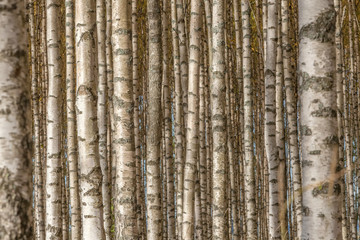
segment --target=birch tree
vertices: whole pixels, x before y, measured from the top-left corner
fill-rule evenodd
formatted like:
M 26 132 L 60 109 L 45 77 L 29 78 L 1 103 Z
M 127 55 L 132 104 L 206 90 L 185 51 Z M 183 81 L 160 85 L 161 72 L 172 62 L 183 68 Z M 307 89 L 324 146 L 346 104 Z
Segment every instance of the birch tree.
M 49 82 L 48 85 L 48 95 L 46 108 L 47 116 L 46 122 L 47 124 L 47 135 L 46 176 L 46 183 L 45 187 L 46 195 L 46 216 L 45 221 L 46 235 L 46 239 L 62 239 L 62 226 L 61 209 L 61 130 L 62 126 L 61 122 L 62 118 L 61 116 L 62 110 L 61 111 L 62 102 L 61 85 L 63 81 L 63 58 L 61 55 L 62 46 L 61 37 L 61 1 L 57 0 L 46 0 L 46 21 L 47 61 Z
M 68 0 L 65 5 L 66 19 L 66 29 L 65 27 L 66 35 L 66 103 L 67 125 L 67 152 L 69 168 L 69 179 L 71 216 L 71 239 L 76 240 L 81 240 L 81 221 L 80 204 L 79 193 L 78 170 L 78 163 L 76 131 L 75 91 L 75 86 L 76 82 L 75 75 L 75 65 L 74 32 L 75 28 L 74 21 L 74 1 Z
M 212 135 L 213 142 L 212 153 L 213 160 L 212 183 L 213 198 L 212 199 L 213 212 L 212 229 L 212 235 L 214 239 L 224 239 L 228 238 L 228 232 L 226 212 L 227 207 L 226 190 L 226 176 L 227 148 L 226 119 L 225 115 L 226 99 L 225 76 L 225 61 L 224 10 L 224 0 L 214 0 L 212 4 L 212 48 L 211 79 L 210 90 L 211 88 L 211 113 Z
M 98 72 L 97 93 L 98 97 L 97 106 L 97 111 L 99 135 L 99 150 L 100 164 L 102 175 L 102 189 L 103 211 L 104 227 L 106 239 L 110 239 L 111 229 L 111 204 L 110 185 L 110 181 L 108 171 L 108 167 L 107 140 L 108 121 L 107 102 L 107 91 L 106 54 L 106 0 L 96 0 L 96 15 L 97 37 L 97 45 L 98 52 L 97 56 L 98 66 Z
M 177 30 L 178 26 L 177 19 L 176 0 L 171 0 L 171 15 L 172 37 L 173 61 L 174 88 L 175 101 L 175 117 L 174 121 L 175 129 L 175 157 L 176 179 L 177 184 L 176 185 L 176 232 L 177 236 L 181 239 L 182 227 L 181 228 L 182 220 L 182 200 L 183 178 L 183 161 L 184 156 L 183 151 L 183 126 L 182 117 L 183 113 L 182 104 L 182 95 L 181 80 L 179 46 L 179 39 Z
M 133 103 L 132 64 L 131 17 L 131 1 L 127 0 L 121 1 L 112 1 L 112 30 L 114 85 L 113 105 L 114 109 L 114 134 L 113 143 L 115 151 L 116 163 L 115 212 L 116 239 L 135 239 L 137 235 L 136 231 L 135 196 L 135 184 L 136 168 L 133 129 Z
M 300 120 L 303 175 L 303 216 L 302 239 L 322 238 L 327 239 L 341 239 L 341 209 L 342 199 L 339 178 L 336 171 L 338 162 L 337 148 L 338 144 L 336 114 L 336 85 L 334 81 L 335 61 L 335 43 L 334 45 L 336 15 L 332 0 L 315 1 L 305 0 L 299 2 L 299 70 L 300 77 L 299 82 L 300 90 L 301 116 Z
M 96 0 L 78 0 L 75 5 L 75 42 L 76 64 L 76 106 L 77 128 L 78 151 L 79 169 L 79 181 L 81 205 L 82 233 L 82 239 L 89 239 L 93 238 L 100 239 L 105 239 L 103 220 L 102 181 L 102 174 L 99 159 L 99 146 L 97 118 L 97 110 L 96 106 L 97 102 L 96 86 L 98 73 L 97 70 L 97 53 L 96 4 Z
M 186 154 L 184 170 L 183 214 L 182 239 L 188 239 L 193 238 L 194 232 L 195 208 L 194 210 L 195 190 L 195 185 L 197 169 L 197 164 L 199 143 L 198 139 L 199 129 L 199 103 L 198 99 L 199 95 L 199 81 L 200 59 L 200 39 L 201 35 L 202 17 L 200 8 L 201 4 L 199 0 L 191 0 L 190 34 L 189 49 L 190 49 L 189 60 L 189 69 L 188 100 L 187 126 L 186 143 Z
M 32 231 L 31 200 L 31 161 L 30 128 L 31 124 L 30 103 L 30 86 L 27 80 L 27 42 L 24 13 L 25 15 L 25 5 L 24 1 L 6 1 L 0 3 L 1 12 L 0 19 L 1 26 L 0 31 L 0 70 L 1 74 L 0 87 L 0 121 L 1 125 L 0 132 L 0 149 L 1 153 L 0 168 L 0 237 L 5 240 L 20 239 L 32 239 L 31 235 Z
M 251 81 L 251 47 L 250 42 L 251 38 L 250 15 L 250 8 L 248 0 L 241 0 L 242 21 L 243 41 L 243 73 L 244 113 L 244 138 L 245 156 L 244 161 L 245 197 L 246 219 L 246 228 L 247 230 L 246 235 L 251 239 L 257 239 L 257 229 L 256 225 L 257 217 L 255 203 L 255 185 L 254 166 L 255 166 L 253 154 L 252 127 L 252 112 Z
M 270 238 L 275 239 L 280 238 L 279 205 L 278 172 L 279 162 L 276 144 L 276 128 L 275 123 L 276 119 L 275 98 L 275 86 L 276 64 L 277 29 L 278 24 L 277 11 L 277 0 L 268 0 L 267 3 L 268 18 L 267 22 L 266 43 L 265 81 L 265 130 L 264 132 L 266 153 L 269 166 L 269 232 Z
M 149 54 L 148 77 L 148 94 L 147 123 L 148 127 L 147 132 L 146 153 L 147 159 L 147 173 L 147 206 L 148 220 L 147 239 L 162 239 L 162 220 L 161 191 L 160 162 L 161 124 L 159 117 L 161 114 L 161 46 L 161 27 L 160 2 L 156 0 L 149 0 L 147 3 L 147 13 L 149 34 L 148 39 Z
M 282 23 L 281 27 L 283 63 L 284 75 L 284 80 L 286 100 L 286 111 L 288 122 L 289 142 L 289 146 L 291 162 L 293 182 L 294 193 L 294 197 L 296 225 L 297 226 L 296 233 L 296 238 L 301 239 L 302 213 L 301 184 L 301 174 L 299 154 L 298 140 L 297 129 L 297 109 L 295 97 L 295 91 L 294 89 L 296 85 L 294 77 L 291 71 L 291 53 L 292 47 L 289 41 L 289 4 L 288 0 L 281 0 L 281 9 Z

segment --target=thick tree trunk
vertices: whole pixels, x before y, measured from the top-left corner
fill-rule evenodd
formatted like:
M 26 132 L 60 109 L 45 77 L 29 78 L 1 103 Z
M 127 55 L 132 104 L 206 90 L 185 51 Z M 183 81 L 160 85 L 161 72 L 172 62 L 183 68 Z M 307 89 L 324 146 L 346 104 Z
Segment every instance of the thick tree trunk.
M 0 71 L 1 75 L 0 86 L 0 153 L 1 151 L 0 170 L 0 238 L 4 240 L 23 240 L 32 239 L 32 234 L 31 197 L 32 195 L 30 186 L 31 180 L 31 165 L 30 122 L 31 116 L 30 109 L 30 85 L 27 79 L 27 41 L 25 25 L 25 1 L 6 1 L 0 3 L 1 12 L 0 19 L 1 26 L 0 31 Z M 37 78 L 31 80 L 37 82 Z
M 335 68 L 335 27 L 336 13 L 333 6 L 333 0 L 314 1 L 310 0 L 299 1 L 299 24 L 300 34 L 299 57 L 299 82 L 300 90 L 301 116 L 300 120 L 303 175 L 302 181 L 303 201 L 303 216 L 302 239 L 341 239 L 341 207 L 342 201 L 341 186 L 337 172 L 338 156 L 338 151 L 336 98 L 336 85 L 334 80 Z
M 75 22 L 76 30 L 75 34 L 76 66 L 77 81 L 76 88 L 76 96 L 77 134 L 78 146 L 80 197 L 81 201 L 82 239 L 105 239 L 103 219 L 102 182 L 102 173 L 100 167 L 98 137 L 97 112 L 96 102 L 97 100 L 96 94 L 97 84 L 97 54 L 96 1 L 94 0 L 78 0 L 75 5 Z

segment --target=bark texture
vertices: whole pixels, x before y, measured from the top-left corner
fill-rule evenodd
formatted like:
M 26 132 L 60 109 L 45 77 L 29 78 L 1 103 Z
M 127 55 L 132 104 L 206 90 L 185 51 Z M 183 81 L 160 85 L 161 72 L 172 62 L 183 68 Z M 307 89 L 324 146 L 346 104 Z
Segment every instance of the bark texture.
M 325 0 L 317 1 L 305 0 L 299 2 L 299 27 L 300 31 L 299 60 L 299 77 L 301 112 L 300 124 L 301 134 L 302 165 L 303 217 L 302 239 L 341 239 L 341 207 L 342 201 L 341 186 L 337 172 L 338 156 L 337 118 L 336 103 L 336 85 L 334 80 L 335 70 L 335 27 L 336 15 L 332 0 Z
M 212 135 L 213 146 L 212 149 L 213 164 L 212 179 L 212 190 L 213 194 L 212 201 L 213 212 L 212 227 L 213 239 L 226 239 L 229 237 L 227 224 L 228 220 L 227 215 L 227 184 L 226 168 L 228 159 L 227 156 L 227 147 L 226 118 L 225 114 L 226 100 L 225 73 L 225 41 L 224 30 L 225 24 L 224 19 L 224 0 L 214 0 L 212 4 L 212 51 L 213 53 L 211 67 L 211 82 L 210 87 L 211 95 L 211 113 Z
M 161 18 L 160 11 L 161 9 L 159 0 L 150 0 L 147 2 L 148 26 L 149 31 L 148 40 L 149 53 L 148 78 L 148 96 L 147 119 L 147 140 L 146 145 L 147 167 L 146 171 L 147 181 L 147 208 L 148 218 L 147 239 L 162 239 L 162 220 L 163 222 L 161 199 L 161 174 L 159 166 L 160 162 L 161 126 L 161 122 L 159 118 L 161 115 L 161 82 L 162 78 L 161 69 Z
M 61 87 L 64 79 L 63 70 L 64 65 L 61 53 L 62 49 L 61 34 L 61 0 L 46 0 L 46 23 L 47 58 L 48 74 L 48 96 L 46 106 L 47 117 L 46 119 L 47 127 L 46 146 L 47 144 L 46 167 L 46 182 L 45 186 L 46 196 L 46 216 L 45 221 L 46 239 L 62 239 L 62 224 L 61 211 L 61 181 L 62 177 L 61 156 L 61 131 L 62 127 L 61 123 L 62 117 L 62 97 Z
M 24 1 L 6 1 L 0 3 L 1 12 L 0 17 L 1 28 L 0 29 L 0 71 L 1 75 L 0 86 L 0 152 L 1 157 L 0 162 L 0 233 L 1 239 L 8 240 L 23 240 L 32 239 L 32 227 L 33 225 L 31 213 L 31 161 L 30 128 L 31 124 L 27 119 L 31 119 L 30 102 L 29 82 L 27 82 L 27 43 L 25 19 L 25 5 Z
M 127 0 L 121 1 L 112 1 L 112 29 L 114 85 L 113 105 L 114 109 L 114 127 L 113 146 L 115 151 L 116 163 L 115 209 L 115 217 L 116 239 L 136 239 L 137 235 L 136 228 L 135 197 L 135 184 L 136 168 L 134 143 L 133 114 L 133 97 L 132 68 L 132 52 L 131 29 L 131 1 Z
M 102 174 L 100 166 L 99 153 L 99 141 L 97 119 L 97 109 L 96 105 L 97 101 L 96 87 L 98 74 L 97 69 L 97 46 L 96 11 L 96 0 L 78 0 L 75 5 L 75 26 L 76 76 L 76 102 L 77 130 L 79 169 L 79 179 L 81 206 L 82 232 L 82 239 L 105 239 L 103 219 L 102 182 Z
M 74 0 L 67 0 L 65 4 L 66 20 L 66 26 L 65 30 L 66 36 L 66 103 L 67 125 L 67 151 L 69 174 L 69 194 L 71 210 L 71 215 L 70 219 L 71 229 L 70 235 L 72 240 L 81 240 L 81 219 L 79 190 L 78 173 L 78 160 L 76 132 L 76 120 L 75 97 L 75 87 L 76 83 L 75 74 L 75 60 L 74 37 L 75 39 L 74 32 L 75 28 L 74 21 Z

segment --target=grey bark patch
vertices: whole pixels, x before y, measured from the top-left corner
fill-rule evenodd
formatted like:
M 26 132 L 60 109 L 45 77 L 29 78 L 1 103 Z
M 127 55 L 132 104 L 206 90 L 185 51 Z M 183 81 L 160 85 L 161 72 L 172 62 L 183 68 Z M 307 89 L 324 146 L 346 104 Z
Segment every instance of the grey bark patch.
M 311 136 L 312 134 L 312 130 L 306 125 L 301 125 L 300 128 L 300 132 L 301 136 Z
M 314 188 L 313 187 L 312 194 L 315 198 L 316 197 L 320 195 L 327 195 L 328 193 L 329 187 L 329 183 L 327 182 L 325 183 Z
M 332 74 L 330 74 L 327 76 L 322 77 L 316 76 L 311 76 L 307 73 L 306 72 L 302 72 L 301 71 L 300 76 L 302 79 L 302 83 L 300 87 L 300 94 L 304 91 L 310 90 L 310 89 L 316 92 L 332 91 L 335 85 L 334 84 L 334 80 Z
M 26 195 L 22 194 L 22 190 L 15 178 L 15 176 L 6 168 L 0 168 L 0 224 L 0 239 L 15 239 L 24 240 L 31 239 L 32 231 L 31 216 L 28 211 L 31 206 L 29 199 L 25 199 Z
M 321 103 L 319 106 L 319 109 L 311 112 L 311 116 L 314 117 L 321 117 L 325 118 L 332 117 L 336 117 L 337 115 L 337 114 L 336 110 L 331 108 L 332 107 L 324 107 Z
M 310 214 L 310 209 L 308 207 L 304 206 L 303 207 L 303 215 L 305 216 L 309 216 Z
M 319 41 L 323 43 L 326 42 L 330 42 L 334 41 L 335 34 L 336 18 L 336 11 L 332 8 L 330 8 L 323 12 L 317 17 L 315 21 L 303 26 L 300 30 L 300 39 L 303 38 L 308 38 L 310 39 Z
M 302 163 L 302 167 L 309 166 L 309 167 L 313 165 L 313 162 L 308 160 L 303 160 Z
M 310 151 L 309 154 L 312 155 L 320 155 L 321 154 L 321 150 L 313 150 L 315 151 Z
M 329 194 L 329 189 L 330 185 L 329 182 L 327 182 L 323 184 L 314 188 L 312 192 L 313 196 L 316 197 L 320 195 L 325 195 Z M 341 188 L 340 184 L 336 183 L 334 184 L 333 185 L 333 190 L 332 194 L 335 195 L 339 195 L 341 192 Z
M 324 139 L 324 142 L 329 145 L 339 144 L 339 141 L 338 136 L 334 135 L 332 135 L 327 137 Z

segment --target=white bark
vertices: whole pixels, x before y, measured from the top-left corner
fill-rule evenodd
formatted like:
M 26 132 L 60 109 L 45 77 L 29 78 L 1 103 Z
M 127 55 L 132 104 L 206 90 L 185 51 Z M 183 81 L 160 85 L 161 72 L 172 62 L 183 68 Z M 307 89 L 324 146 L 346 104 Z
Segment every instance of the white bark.
M 78 131 L 77 133 L 79 157 L 80 187 L 82 230 L 82 237 L 84 240 L 91 239 L 105 239 L 103 219 L 102 196 L 102 175 L 99 158 L 99 147 L 96 104 L 97 102 L 96 94 L 97 74 L 97 54 L 96 47 L 97 43 L 96 16 L 96 0 L 77 0 L 75 7 L 75 23 L 76 29 L 75 33 L 76 67 L 76 110 Z
M 49 80 L 48 87 L 48 95 L 46 108 L 47 116 L 46 122 L 47 124 L 47 135 L 46 176 L 46 182 L 45 186 L 46 196 L 46 217 L 45 221 L 46 235 L 46 239 L 62 239 L 62 226 L 61 211 L 61 137 L 62 103 L 61 84 L 64 80 L 63 71 L 63 58 L 61 55 L 61 15 L 60 10 L 61 4 L 61 0 L 46 0 L 46 23 L 47 56 L 48 76 Z
M 334 76 L 336 68 L 335 63 L 335 21 L 336 15 L 333 5 L 333 0 L 304 0 L 299 2 L 299 24 L 300 34 L 299 57 L 299 84 L 300 88 L 301 116 L 300 120 L 302 157 L 302 170 L 303 214 L 302 239 L 341 239 L 341 207 L 342 201 L 340 180 L 336 170 L 338 158 L 337 150 L 338 144 L 337 132 L 336 87 Z
M 24 1 L 14 1 L 4 1 L 0 3 L 1 12 L 0 17 L 0 71 L 1 75 L 0 82 L 0 164 L 0 238 L 4 240 L 23 239 L 31 239 L 32 233 L 31 198 L 31 159 L 29 153 L 31 152 L 30 137 L 30 130 L 31 122 L 27 120 L 31 119 L 30 110 L 30 94 L 28 91 L 30 87 L 27 77 L 27 41 L 25 23 L 25 6 Z

